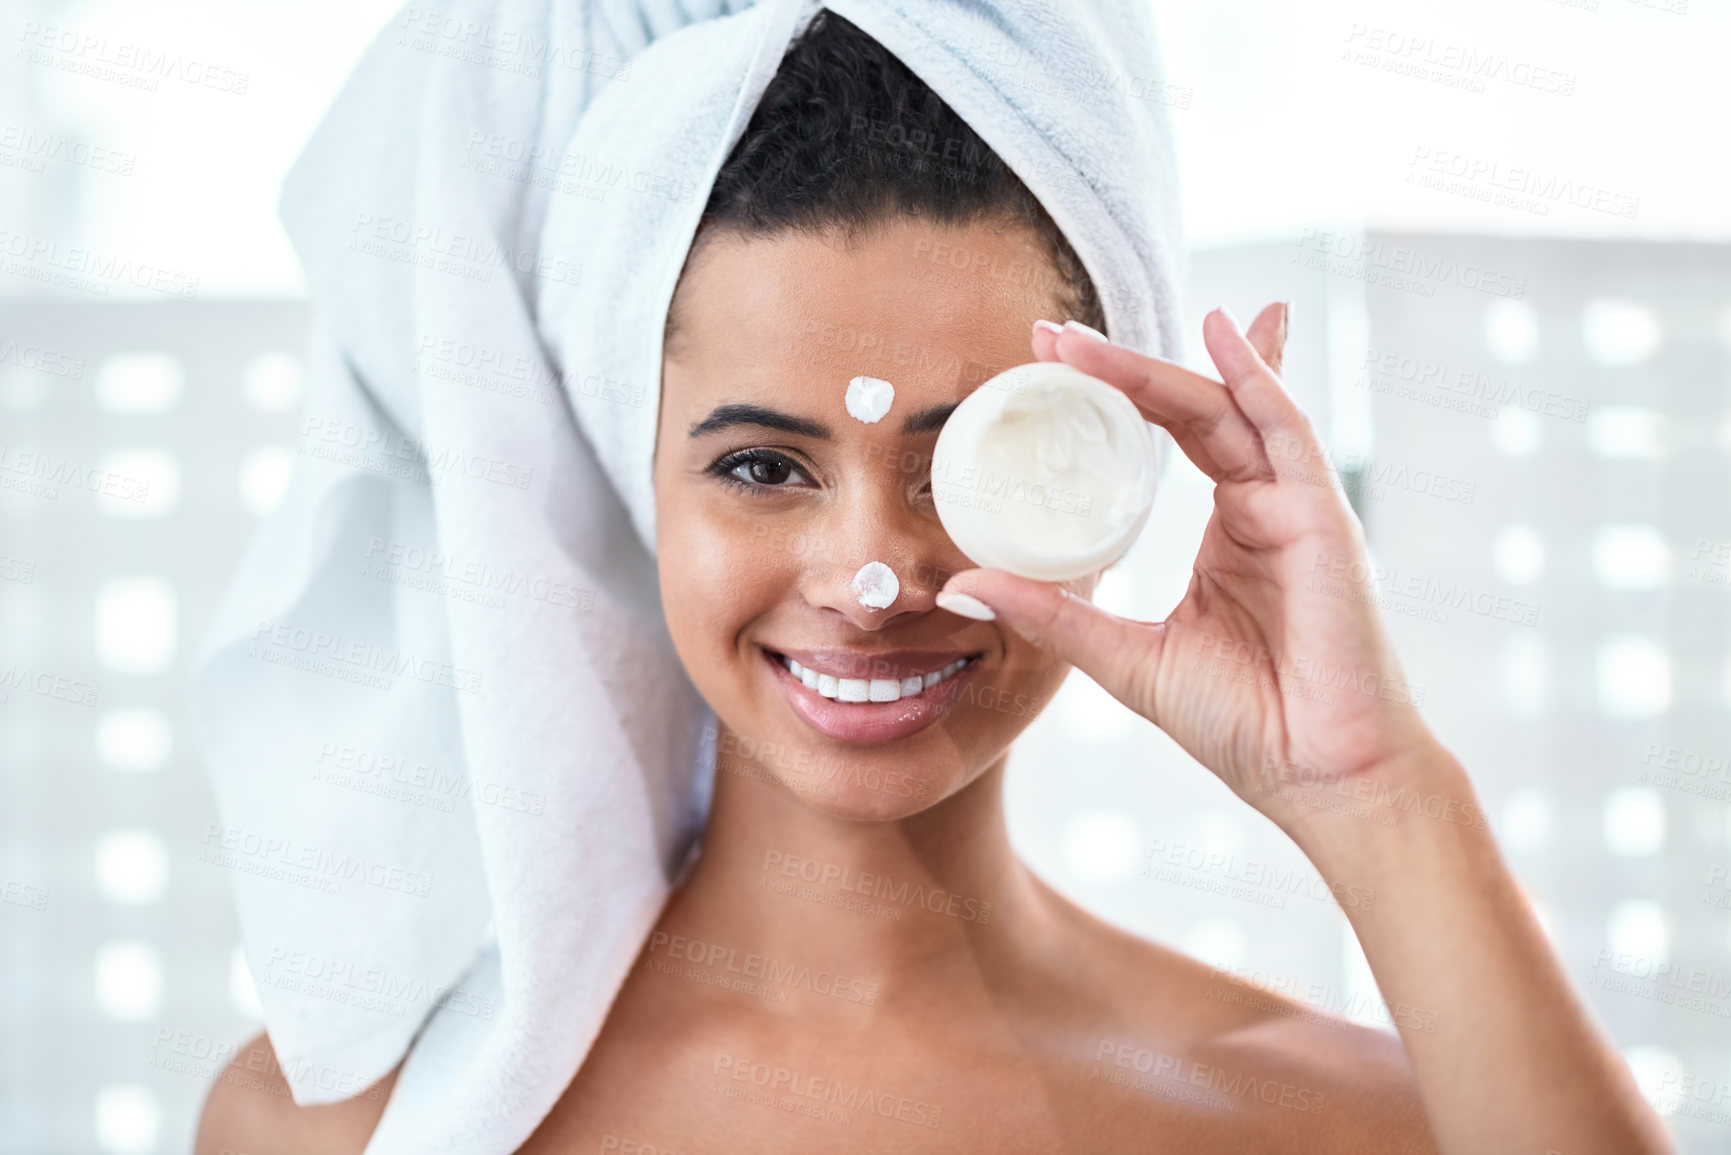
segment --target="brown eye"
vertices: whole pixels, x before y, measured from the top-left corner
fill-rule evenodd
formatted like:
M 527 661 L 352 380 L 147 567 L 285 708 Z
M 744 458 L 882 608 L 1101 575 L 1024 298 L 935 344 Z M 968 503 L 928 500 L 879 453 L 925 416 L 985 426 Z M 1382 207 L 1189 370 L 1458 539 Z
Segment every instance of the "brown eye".
M 727 485 L 744 490 L 759 490 L 796 488 L 813 484 L 798 462 L 783 454 L 763 449 L 750 449 L 724 457 L 710 468 L 710 472 Z
M 791 466 L 785 459 L 769 460 L 758 459 L 745 463 L 740 467 L 746 469 L 750 480 L 759 484 L 770 485 L 778 485 L 784 482 L 792 472 Z

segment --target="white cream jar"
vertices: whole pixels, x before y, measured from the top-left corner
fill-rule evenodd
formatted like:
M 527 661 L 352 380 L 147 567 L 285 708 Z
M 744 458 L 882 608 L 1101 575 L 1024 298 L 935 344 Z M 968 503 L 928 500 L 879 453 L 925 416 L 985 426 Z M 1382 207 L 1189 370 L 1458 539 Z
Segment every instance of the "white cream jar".
M 1123 392 L 1062 362 L 1036 362 L 1013 367 L 988 380 L 961 402 L 945 423 L 934 450 L 932 470 L 933 495 L 941 523 L 958 548 L 975 563 L 1043 581 L 1064 581 L 1100 570 L 1123 556 L 1149 517 L 1157 477 L 1155 449 L 1148 423 Z

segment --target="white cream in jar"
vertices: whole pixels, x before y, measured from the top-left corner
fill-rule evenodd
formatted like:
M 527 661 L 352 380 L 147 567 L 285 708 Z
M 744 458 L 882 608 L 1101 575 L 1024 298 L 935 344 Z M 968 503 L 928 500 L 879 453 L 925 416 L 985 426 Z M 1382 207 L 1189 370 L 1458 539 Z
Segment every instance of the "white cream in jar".
M 985 382 L 955 409 L 938 438 L 932 464 L 933 495 L 941 522 L 959 549 L 977 564 L 1044 581 L 1064 581 L 1103 569 L 1125 553 L 1148 519 L 1156 481 L 1156 456 L 1149 425 L 1131 401 L 1117 389 L 1062 362 L 1039 362 L 1013 367 Z

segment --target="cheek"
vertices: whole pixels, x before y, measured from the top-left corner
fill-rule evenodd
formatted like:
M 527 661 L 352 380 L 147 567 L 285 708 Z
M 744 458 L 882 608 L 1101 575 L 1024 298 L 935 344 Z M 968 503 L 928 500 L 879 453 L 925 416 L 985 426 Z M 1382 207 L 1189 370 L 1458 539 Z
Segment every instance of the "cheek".
M 662 588 L 662 601 L 674 642 L 701 686 L 705 666 L 722 659 L 737 646 L 739 633 L 753 620 L 762 616 L 784 595 L 792 580 L 758 539 L 762 528 L 739 524 L 705 511 L 699 501 L 664 505 L 658 514 L 658 566 Z
M 996 725 L 1005 724 L 1007 714 L 1017 726 L 1025 726 L 1046 709 L 1069 675 L 1072 667 L 1048 652 L 1033 645 L 1007 629 L 1002 631 L 1005 647 L 1002 665 L 994 681 L 1001 696 L 993 700 L 982 699 L 979 704 L 989 706 Z
M 1066 679 L 1071 669 L 1069 665 L 1043 650 L 1018 640 L 1009 654 L 1007 664 L 1019 690 L 1027 694 L 1034 710 L 1043 710 Z

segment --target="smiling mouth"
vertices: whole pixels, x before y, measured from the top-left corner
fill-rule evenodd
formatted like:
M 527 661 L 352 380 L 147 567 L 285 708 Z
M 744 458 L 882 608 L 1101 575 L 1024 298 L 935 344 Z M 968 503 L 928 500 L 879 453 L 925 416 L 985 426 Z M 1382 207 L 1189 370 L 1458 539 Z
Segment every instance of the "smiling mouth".
M 890 703 L 922 694 L 960 674 L 982 658 L 983 652 L 959 657 L 938 669 L 899 677 L 847 677 L 818 671 L 780 653 L 765 649 L 765 653 L 805 686 L 825 698 L 844 703 Z

